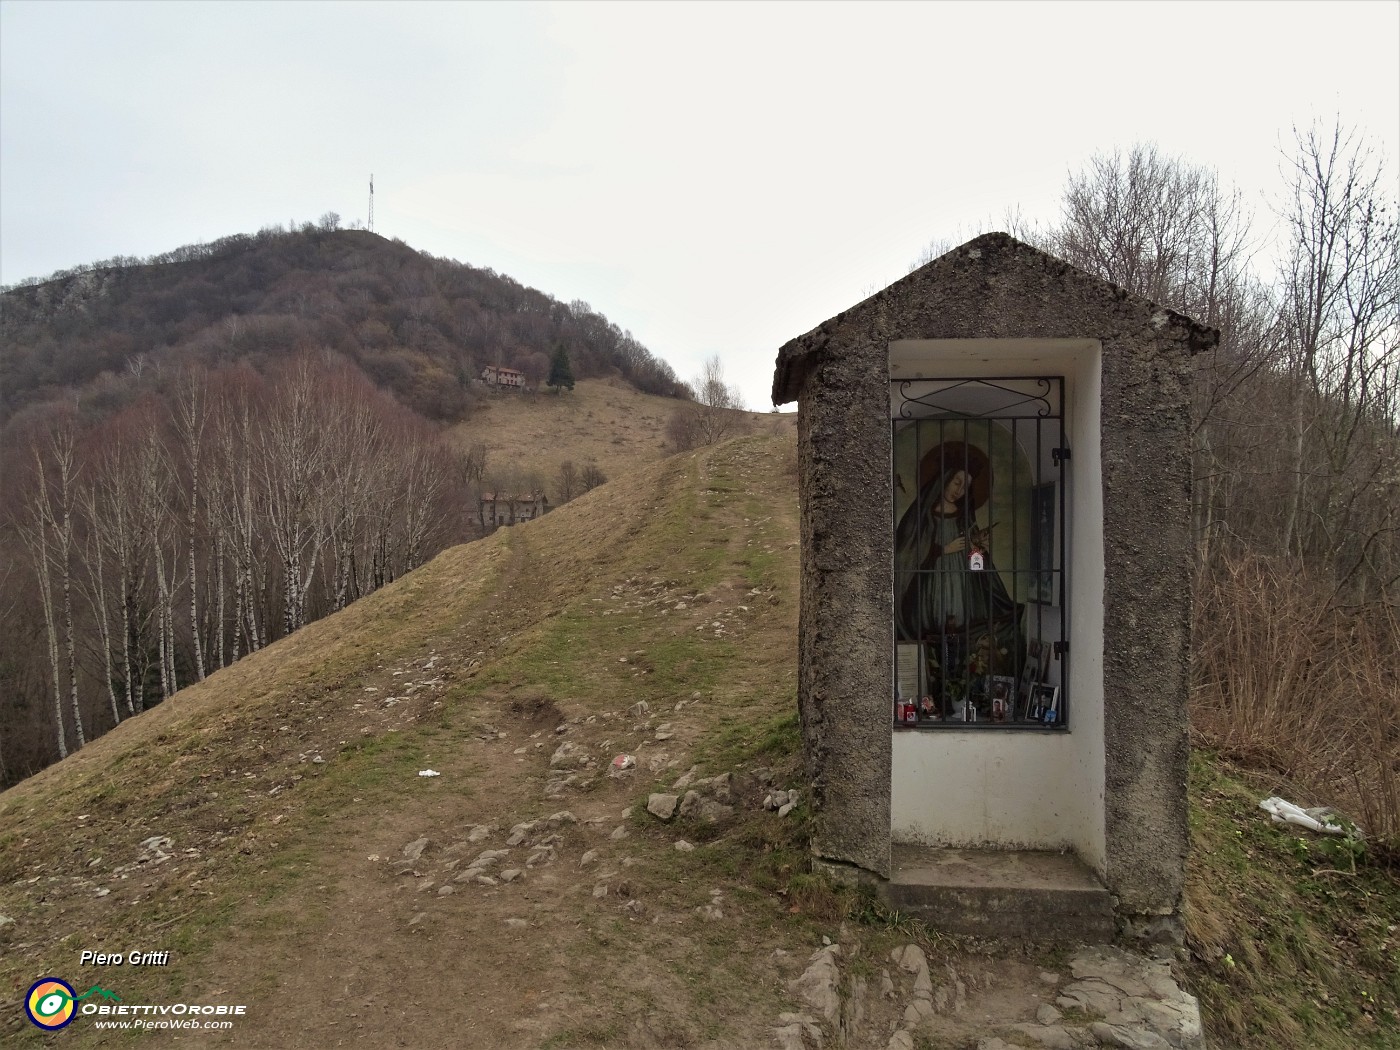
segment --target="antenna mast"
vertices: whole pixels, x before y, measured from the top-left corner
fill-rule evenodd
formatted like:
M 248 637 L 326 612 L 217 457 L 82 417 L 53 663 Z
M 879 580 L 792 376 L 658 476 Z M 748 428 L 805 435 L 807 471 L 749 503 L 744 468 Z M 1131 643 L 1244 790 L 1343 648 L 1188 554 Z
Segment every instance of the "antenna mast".
M 374 227 L 374 190 L 373 175 L 371 173 L 369 183 L 369 197 L 368 220 L 368 230 L 373 233 Z

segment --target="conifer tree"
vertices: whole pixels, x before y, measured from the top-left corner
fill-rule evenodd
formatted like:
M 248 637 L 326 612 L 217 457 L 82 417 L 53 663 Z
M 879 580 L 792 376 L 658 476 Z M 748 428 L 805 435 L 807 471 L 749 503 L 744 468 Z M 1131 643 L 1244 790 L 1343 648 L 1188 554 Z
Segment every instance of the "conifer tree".
M 569 358 L 564 346 L 561 342 L 556 348 L 551 360 L 551 364 L 547 384 L 558 394 L 561 388 L 573 389 L 575 382 Z

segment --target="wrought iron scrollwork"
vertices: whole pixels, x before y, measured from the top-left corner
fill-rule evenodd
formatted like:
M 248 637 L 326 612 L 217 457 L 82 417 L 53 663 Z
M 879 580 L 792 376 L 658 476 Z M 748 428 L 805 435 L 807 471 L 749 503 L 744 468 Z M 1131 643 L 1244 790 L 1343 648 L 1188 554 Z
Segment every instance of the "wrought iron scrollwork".
M 1046 377 L 1027 377 L 1018 382 L 1037 385 L 1039 393 L 1007 386 L 992 378 L 972 378 L 949 382 L 935 390 L 913 393 L 915 387 L 929 383 L 929 380 L 891 380 L 891 386 L 897 391 L 899 406 L 897 418 L 910 419 L 927 415 L 928 409 L 937 414 L 977 418 L 1006 417 L 1029 405 L 1036 418 L 1049 418 L 1059 415 L 1050 399 L 1054 381 Z M 968 411 L 966 394 L 969 387 L 1005 394 L 1009 398 L 982 412 Z

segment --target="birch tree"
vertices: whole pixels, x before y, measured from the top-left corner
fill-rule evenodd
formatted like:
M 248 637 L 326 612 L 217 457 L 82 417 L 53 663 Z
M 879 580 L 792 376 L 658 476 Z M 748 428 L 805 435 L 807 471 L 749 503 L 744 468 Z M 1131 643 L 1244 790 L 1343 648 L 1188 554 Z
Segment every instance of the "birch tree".
M 74 727 L 75 750 L 86 743 L 79 695 L 73 603 L 74 522 L 78 468 L 72 422 L 64 420 L 52 429 L 45 440 L 31 443 L 34 483 L 26 519 L 20 533 L 29 551 L 39 585 L 48 643 L 57 742 L 60 758 L 68 755 L 62 700 L 66 685 Z M 55 597 L 55 586 L 62 597 Z
M 184 508 L 186 571 L 185 582 L 188 589 L 192 660 L 196 679 L 202 681 L 205 677 L 205 657 L 202 637 L 199 601 L 197 544 L 201 534 L 202 465 L 207 423 L 208 396 L 207 381 L 203 370 L 190 369 L 182 377 L 174 392 L 171 414 L 185 478 L 184 493 Z
M 328 450 L 317 409 L 317 379 L 308 360 L 302 359 L 279 381 L 277 394 L 253 447 L 274 550 L 281 564 L 282 620 L 284 634 L 300 628 L 306 620 L 306 597 L 314 575 L 312 571 L 326 538 L 321 519 L 320 495 Z

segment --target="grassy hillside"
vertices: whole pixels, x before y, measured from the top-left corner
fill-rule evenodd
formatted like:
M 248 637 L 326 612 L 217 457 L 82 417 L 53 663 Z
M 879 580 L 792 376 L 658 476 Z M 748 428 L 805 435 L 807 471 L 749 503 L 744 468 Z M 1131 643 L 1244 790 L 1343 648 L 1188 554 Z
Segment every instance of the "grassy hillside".
M 1400 874 L 1369 853 L 1362 844 L 1312 834 L 1292 826 L 1272 824 L 1257 802 L 1280 791 L 1308 807 L 1313 804 L 1269 776 L 1238 768 L 1205 751 L 1197 751 L 1191 769 L 1192 847 L 1188 868 L 1186 929 L 1194 960 L 1189 980 L 1217 1046 L 1309 1050 L 1351 1050 L 1358 1047 L 1400 1047 Z
M 487 482 L 494 473 L 505 481 L 510 474 L 524 482 L 532 477 L 539 479 L 554 499 L 559 465 L 566 460 L 578 467 L 595 462 L 607 478 L 616 478 L 670 455 L 666 432 L 667 422 L 682 404 L 675 399 L 641 392 L 619 378 L 580 380 L 571 392 L 526 394 L 501 390 L 480 402 L 467 420 L 452 427 L 450 441 L 462 448 L 481 443 L 488 451 Z M 756 434 L 791 433 L 795 430 L 795 414 L 734 413 Z
M 884 1046 L 899 1007 L 877 992 L 891 946 L 915 940 L 966 984 L 971 1006 L 926 1046 L 969 1048 L 1013 1009 L 1012 992 L 1044 993 L 1037 973 L 1064 965 L 1063 952 L 958 943 L 826 888 L 803 869 L 802 808 L 782 819 L 758 805 L 768 788 L 800 787 L 795 691 L 798 550 L 792 440 L 760 436 L 649 464 L 534 522 L 446 552 L 418 571 L 191 688 L 0 796 L 0 916 L 0 1042 L 25 1047 L 49 1042 L 24 1019 L 17 1000 L 40 975 L 62 975 L 80 992 L 97 983 L 131 1003 L 244 1003 L 249 1008 L 231 1033 L 149 1033 L 139 1038 L 212 1047 L 770 1047 L 780 1014 L 799 1007 L 789 986 L 824 935 L 840 942 L 851 988 L 870 987 L 869 1011 L 851 1044 Z M 1395 916 L 1400 909 L 1395 880 L 1367 866 L 1331 876 L 1251 807 L 1251 791 L 1205 755 L 1196 769 L 1190 982 L 1202 991 L 1218 1046 L 1394 1046 L 1397 1002 Z M 697 777 L 733 772 L 732 813 L 662 824 L 645 811 L 647 798 L 692 770 Z M 166 967 L 80 967 L 81 951 L 171 951 Z M 129 1042 L 82 1017 L 61 1038 L 75 1047 Z M 1328 914 L 1346 922 L 1315 922 L 1312 907 L 1331 893 Z M 1305 963 L 1286 971 L 1289 945 L 1308 945 Z M 633 755 L 636 767 L 612 776 L 612 758 Z M 511 851 L 478 868 L 482 849 Z
M 467 1029 L 473 1046 L 608 1045 L 647 1011 L 657 1039 L 694 1042 L 779 1013 L 782 983 L 718 963 L 731 956 L 770 968 L 772 948 L 806 939 L 751 877 L 755 863 L 787 855 L 791 822 L 756 810 L 734 838 L 706 845 L 707 826 L 668 830 L 631 806 L 698 763 L 703 774 L 759 761 L 792 780 L 794 745 L 795 506 L 788 454 L 771 441 L 751 440 L 652 466 L 535 522 L 444 553 L 422 570 L 221 673 L 8 792 L 0 803 L 0 867 L 4 998 L 13 1003 L 42 970 L 102 984 L 130 1001 L 232 996 L 255 1006 L 228 1045 L 317 1046 L 333 1042 L 317 1024 L 286 1029 L 309 995 L 335 1003 L 340 1033 L 359 1032 L 361 1046 L 390 1046 L 412 1017 L 415 1046 L 455 1045 Z M 494 827 L 482 844 L 500 848 L 511 825 L 569 809 L 578 822 L 560 825 L 559 860 L 501 888 L 451 883 L 445 863 L 461 856 L 473 825 Z M 101 971 L 77 966 L 83 948 L 120 944 L 174 952 L 168 969 Z M 590 761 L 574 782 L 546 799 L 551 755 L 563 739 L 585 748 Z M 416 876 L 396 874 L 405 843 L 430 838 Z M 639 768 L 615 779 L 603 771 L 618 751 L 636 755 Z M 694 912 L 711 901 L 718 889 L 730 920 L 712 923 Z M 12 1008 L 3 1029 L 20 1039 L 42 1040 Z M 76 1024 L 69 1034 L 79 1046 L 102 1035 Z M 168 836 L 163 862 L 141 842 Z M 698 845 L 689 855 L 671 847 L 682 833 Z M 651 716 L 628 712 L 640 700 Z

